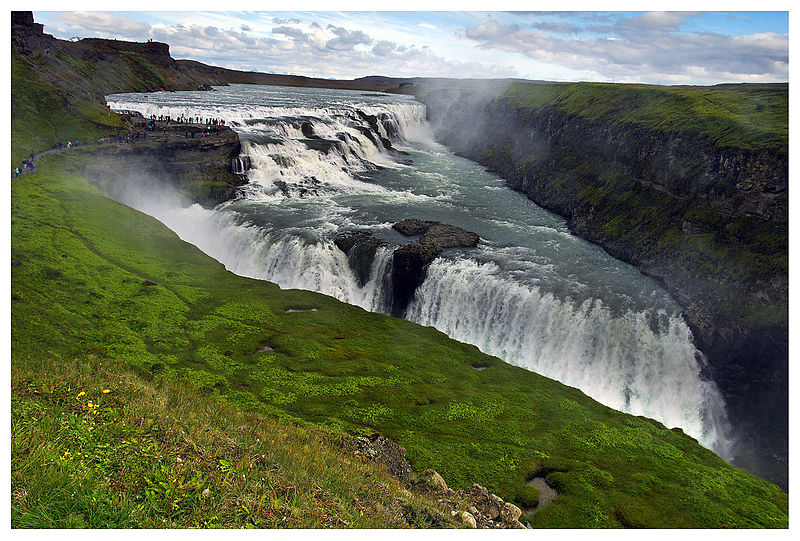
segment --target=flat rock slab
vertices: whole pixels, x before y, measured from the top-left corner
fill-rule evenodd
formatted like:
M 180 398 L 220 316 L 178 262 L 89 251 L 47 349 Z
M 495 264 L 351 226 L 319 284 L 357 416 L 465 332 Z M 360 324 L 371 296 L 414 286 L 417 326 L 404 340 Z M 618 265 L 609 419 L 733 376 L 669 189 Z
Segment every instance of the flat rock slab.
M 478 244 L 479 238 L 477 234 L 455 226 L 434 221 L 427 221 L 416 219 L 407 219 L 396 223 L 391 227 L 405 236 L 419 236 L 418 243 L 437 256 L 443 249 L 459 247 L 474 247 Z

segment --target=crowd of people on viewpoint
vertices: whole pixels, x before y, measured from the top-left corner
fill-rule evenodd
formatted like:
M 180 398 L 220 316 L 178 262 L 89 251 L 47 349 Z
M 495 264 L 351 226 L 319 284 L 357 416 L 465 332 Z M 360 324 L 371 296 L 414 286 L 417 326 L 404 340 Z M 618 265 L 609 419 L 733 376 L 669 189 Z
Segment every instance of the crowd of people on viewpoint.
M 224 119 L 212 118 L 207 118 L 196 116 L 188 116 L 182 115 L 173 119 L 170 115 L 158 115 L 153 114 L 149 119 L 154 122 L 156 121 L 167 122 L 173 122 L 185 124 L 197 124 L 202 125 L 204 124 L 208 127 L 224 126 L 225 122 Z
M 205 137 L 222 130 L 225 123 L 224 119 L 195 116 L 188 116 L 182 115 L 174 118 L 169 115 L 154 115 L 149 116 L 149 122 L 147 129 L 151 130 L 166 129 L 166 127 L 172 128 L 171 124 L 183 124 L 189 126 L 199 125 L 205 128 L 199 132 L 195 130 L 185 130 L 184 135 L 188 138 L 194 138 L 197 134 L 201 137 Z M 166 126 L 160 125 L 157 123 L 166 123 Z
M 188 138 L 193 138 L 197 135 L 201 137 L 205 137 L 221 131 L 225 124 L 225 119 L 182 115 L 174 119 L 169 115 L 153 115 L 148 117 L 148 123 L 143 131 L 139 131 L 102 137 L 97 140 L 97 144 L 126 143 L 133 143 L 148 136 L 148 132 L 163 131 L 174 128 L 173 124 L 198 125 L 205 128 L 199 132 L 186 129 L 183 134 Z M 13 173 L 13 179 L 35 171 L 35 156 L 32 152 L 29 157 L 23 160 L 21 167 L 16 167 Z M 56 141 L 50 151 L 60 151 L 83 145 L 88 145 L 89 141 L 70 140 L 64 143 Z

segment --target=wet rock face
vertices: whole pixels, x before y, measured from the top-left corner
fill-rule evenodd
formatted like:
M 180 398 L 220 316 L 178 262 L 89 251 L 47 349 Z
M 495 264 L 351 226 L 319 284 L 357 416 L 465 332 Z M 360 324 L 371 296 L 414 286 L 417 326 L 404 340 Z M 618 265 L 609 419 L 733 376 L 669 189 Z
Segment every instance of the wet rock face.
M 426 276 L 427 267 L 444 249 L 475 247 L 480 239 L 478 235 L 458 227 L 434 221 L 426 221 L 415 219 L 406 219 L 394 224 L 393 228 L 405 236 L 420 236 L 417 240 L 394 250 L 392 258 L 391 275 L 391 305 L 388 310 L 393 316 L 402 317 L 417 287 L 422 284 Z M 364 232 L 349 232 L 338 235 L 334 242 L 348 256 L 348 261 L 355 274 L 361 287 L 371 278 L 370 273 L 377 249 L 387 244 Z
M 137 138 L 127 141 L 102 145 L 96 148 L 84 147 L 87 154 L 83 173 L 103 189 L 111 192 L 127 183 L 168 183 L 186 195 L 193 201 L 210 208 L 233 197 L 237 186 L 247 183 L 246 176 L 233 173 L 231 164 L 241 151 L 241 145 L 237 134 L 227 127 L 210 133 L 198 127 L 179 124 L 161 125 L 157 130 L 145 130 L 148 122 L 142 119 L 135 121 L 131 131 Z
M 395 250 L 393 255 L 392 270 L 392 316 L 402 317 L 416 289 L 425 280 L 428 265 L 435 257 L 435 253 L 418 243 L 412 243 Z
M 467 247 L 476 247 L 479 240 L 478 235 L 458 227 L 434 221 L 426 221 L 415 219 L 407 219 L 393 224 L 395 230 L 407 236 L 420 236 L 417 242 L 409 244 L 398 249 L 394 253 L 392 272 L 393 303 L 392 314 L 398 316 L 402 316 L 416 289 L 425 279 L 428 264 L 434 260 L 442 251 L 448 248 Z
M 359 287 L 363 287 L 369 281 L 370 277 L 371 269 L 377 249 L 386 244 L 366 232 L 350 232 L 338 236 L 334 241 L 337 247 L 347 254 L 349 265 L 356 275 Z

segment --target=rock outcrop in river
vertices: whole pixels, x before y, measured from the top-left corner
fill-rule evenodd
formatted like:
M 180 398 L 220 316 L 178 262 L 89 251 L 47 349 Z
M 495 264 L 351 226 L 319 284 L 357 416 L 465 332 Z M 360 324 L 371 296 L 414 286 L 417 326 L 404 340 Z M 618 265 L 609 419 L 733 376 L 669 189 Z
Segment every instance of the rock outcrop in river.
M 393 228 L 404 235 L 409 236 L 419 235 L 419 239 L 394 251 L 392 271 L 393 305 L 392 314 L 399 316 L 403 314 L 417 287 L 424 281 L 427 265 L 445 249 L 460 247 L 475 247 L 479 240 L 478 235 L 460 228 L 434 221 L 425 221 L 414 219 L 408 219 L 394 224 Z
M 393 229 L 406 236 L 418 238 L 414 241 L 395 249 L 392 258 L 391 281 L 391 305 L 388 310 L 397 317 L 402 317 L 416 289 L 425 279 L 427 266 L 447 248 L 468 248 L 477 246 L 479 239 L 478 235 L 458 227 L 436 221 L 427 221 L 416 219 L 406 219 L 392 225 Z M 336 246 L 348 255 L 348 262 L 356 274 L 361 285 L 367 282 L 376 251 L 381 246 L 387 246 L 386 243 L 365 232 L 348 232 L 340 235 L 335 239 Z

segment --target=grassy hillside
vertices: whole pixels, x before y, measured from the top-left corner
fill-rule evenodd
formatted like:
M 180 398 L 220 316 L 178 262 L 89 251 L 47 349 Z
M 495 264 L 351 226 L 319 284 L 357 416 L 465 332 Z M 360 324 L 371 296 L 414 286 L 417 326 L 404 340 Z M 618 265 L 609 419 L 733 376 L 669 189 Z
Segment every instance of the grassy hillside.
M 12 144 L 11 151 L 12 165 L 17 166 L 30 152 L 39 152 L 52 147 L 53 143 L 78 139 L 82 141 L 95 138 L 120 128 L 121 124 L 119 117 L 111 112 L 97 97 L 84 96 L 84 100 L 77 100 L 67 107 L 68 101 L 58 87 L 42 80 L 30 64 L 12 50 L 11 62 L 13 86 L 12 85 L 11 122 Z
M 40 359 L 23 367 L 17 362 L 12 380 L 12 448 L 11 525 L 16 528 L 297 528 L 368 528 L 431 527 L 428 517 L 438 517 L 444 526 L 455 525 L 432 498 L 410 492 L 381 467 L 354 459 L 344 438 L 320 429 L 308 429 L 243 412 L 182 382 L 144 380 L 89 355 L 79 360 Z

